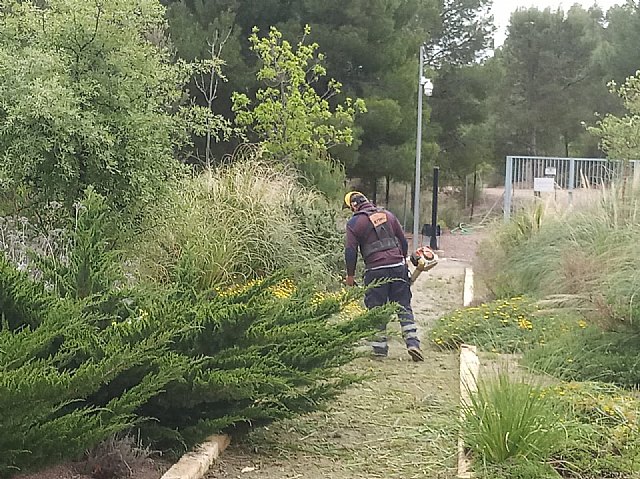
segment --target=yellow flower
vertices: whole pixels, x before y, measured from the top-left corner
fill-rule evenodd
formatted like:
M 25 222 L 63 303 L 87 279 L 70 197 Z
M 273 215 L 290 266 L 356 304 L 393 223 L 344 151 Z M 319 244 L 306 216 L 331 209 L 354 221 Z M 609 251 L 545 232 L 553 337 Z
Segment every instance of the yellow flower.
M 275 297 L 279 299 L 287 299 L 291 297 L 296 291 L 296 287 L 292 280 L 286 279 L 281 281 L 277 284 L 269 288 L 270 293 Z
M 520 319 L 518 322 L 520 329 L 527 330 L 532 330 L 533 328 L 532 322 L 526 319 Z

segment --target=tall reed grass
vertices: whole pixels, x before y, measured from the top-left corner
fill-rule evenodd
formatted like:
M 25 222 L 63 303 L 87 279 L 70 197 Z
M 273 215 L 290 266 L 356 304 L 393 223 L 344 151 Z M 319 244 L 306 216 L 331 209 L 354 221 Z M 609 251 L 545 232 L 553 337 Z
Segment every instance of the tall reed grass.
M 632 324 L 640 319 L 640 270 L 638 260 L 640 256 L 640 192 L 613 188 L 603 188 L 598 201 L 581 209 L 545 215 L 542 206 L 523 212 L 511 223 L 499 229 L 494 241 L 484 245 L 482 257 L 487 258 L 479 268 L 489 288 L 498 298 L 526 293 L 545 298 L 548 305 L 573 308 L 589 313 L 591 317 L 603 319 L 606 326 L 623 323 Z
M 336 274 L 342 239 L 336 228 L 337 207 L 329 204 L 322 195 L 302 186 L 294 173 L 254 161 L 242 161 L 185 180 L 167 201 L 163 213 L 144 238 L 140 246 L 145 252 L 141 267 L 144 272 L 158 279 L 186 281 L 199 288 L 209 288 L 222 283 L 233 283 L 267 275 L 278 270 L 287 270 L 294 275 L 298 274 L 324 281 Z

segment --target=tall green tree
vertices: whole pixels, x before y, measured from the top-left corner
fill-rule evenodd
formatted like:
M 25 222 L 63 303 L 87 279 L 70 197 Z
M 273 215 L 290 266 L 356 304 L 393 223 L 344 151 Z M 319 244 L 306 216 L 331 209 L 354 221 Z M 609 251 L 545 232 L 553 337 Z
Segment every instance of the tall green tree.
M 171 112 L 181 97 L 186 71 L 171 63 L 166 48 L 159 44 L 164 26 L 164 10 L 157 0 L 49 0 L 45 2 L 5 0 L 0 11 L 0 93 L 0 149 L 4 153 L 0 168 L 0 187 L 5 197 L 32 206 L 37 213 L 43 204 L 54 201 L 70 206 L 90 184 L 117 209 L 127 210 L 152 201 L 165 183 L 179 171 L 179 164 L 174 157 L 174 148 L 185 140 L 182 120 Z
M 640 2 L 629 0 L 624 4 L 615 6 L 608 10 L 606 17 L 607 25 L 605 32 L 606 45 L 602 52 L 602 60 L 606 67 L 606 71 L 611 80 L 615 80 L 618 84 L 622 84 L 629 77 L 633 76 L 640 68 L 640 52 L 636 47 L 640 42 Z
M 415 141 L 418 47 L 427 41 L 429 53 L 428 66 L 434 69 L 446 64 L 464 65 L 473 62 L 490 46 L 491 20 L 487 13 L 491 0 L 329 0 L 321 2 L 314 0 L 289 1 L 285 0 L 167 0 L 172 37 L 180 55 L 186 58 L 206 55 L 206 39 L 226 21 L 233 24 L 232 38 L 247 38 L 255 25 L 264 32 L 273 25 L 288 38 L 300 38 L 307 23 L 311 26 L 310 41 L 318 43 L 326 54 L 326 68 L 342 83 L 344 96 L 336 96 L 332 104 L 343 101 L 346 96 L 363 98 L 370 107 L 368 113 L 356 118 L 353 146 L 334 148 L 333 153 L 345 166 L 350 175 L 364 178 L 374 192 L 379 178 L 406 180 L 412 179 L 412 165 L 415 154 Z M 226 87 L 252 96 L 258 88 L 242 71 L 258 68 L 247 45 L 233 45 L 222 53 L 229 82 L 220 92 L 219 111 L 226 111 L 223 96 Z M 425 152 L 436 151 L 432 129 L 425 127 Z M 319 83 L 319 93 L 327 86 Z M 428 106 L 425 110 L 425 120 L 429 114 Z M 434 159 L 426 155 L 426 163 Z M 198 52 L 198 36 L 201 46 Z
M 437 79 L 433 98 L 425 103 L 423 126 L 423 171 L 425 176 L 430 174 L 430 166 L 435 162 L 438 149 L 436 133 L 441 129 L 439 122 L 457 121 L 444 109 L 439 109 L 440 117 L 430 111 L 446 89 L 441 86 L 447 82 L 439 79 L 442 70 L 473 63 L 491 46 L 492 21 L 486 10 L 491 4 L 490 0 L 444 1 L 434 2 L 397 2 L 397 18 L 403 21 L 395 31 L 388 32 L 395 37 L 387 43 L 392 51 L 382 50 L 386 62 L 394 61 L 381 72 L 374 72 L 375 79 L 364 77 L 365 71 L 359 71 L 365 93 L 365 98 L 374 113 L 360 119 L 363 129 L 362 144 L 359 150 L 359 161 L 352 171 L 354 175 L 363 174 L 370 182 L 375 196 L 378 177 L 386 178 L 386 203 L 388 203 L 388 187 L 390 180 L 408 181 L 413 180 L 417 116 L 416 99 L 418 86 L 417 73 L 419 44 L 426 43 L 425 67 L 428 75 Z M 374 102 L 370 101 L 369 95 L 376 101 L 383 101 L 387 108 L 379 108 L 377 116 Z
M 600 139 L 603 150 L 610 158 L 628 160 L 635 160 L 640 158 L 640 73 L 628 78 L 624 85 L 614 90 L 623 101 L 626 112 L 622 115 L 609 114 L 592 130 Z
M 502 72 L 497 62 L 490 60 L 479 64 L 446 68 L 441 71 L 438 78 L 436 94 L 429 102 L 433 108 L 432 118 L 436 125 L 436 136 L 439 147 L 438 161 L 444 181 L 461 184 L 466 176 L 475 172 L 484 164 L 493 163 L 493 137 L 490 122 L 490 94 L 496 81 L 500 81 Z
M 233 97 L 233 110 L 236 114 L 236 124 L 251 129 L 260 142 L 266 156 L 272 160 L 298 168 L 312 184 L 317 184 L 313 176 L 322 173 L 323 163 L 331 164 L 328 158 L 329 151 L 333 146 L 341 144 L 350 145 L 354 139 L 352 127 L 355 114 L 366 111 L 363 101 L 347 98 L 341 103 L 332 108 L 329 102 L 332 97 L 340 93 L 341 84 L 333 79 L 325 80 L 327 72 L 322 63 L 324 55 L 317 52 L 318 43 L 307 44 L 304 37 L 294 48 L 275 27 L 271 28 L 267 36 L 259 38 L 257 26 L 250 38 L 251 48 L 260 59 L 261 67 L 256 77 L 266 86 L 257 90 L 255 100 L 251 100 L 246 94 L 236 93 Z M 326 91 L 320 95 L 313 86 L 321 82 L 326 85 Z M 310 32 L 308 26 L 305 30 L 305 38 Z
M 596 54 L 602 42 L 603 24 L 603 15 L 601 10 L 595 8 L 588 11 L 575 5 L 566 13 L 559 9 L 555 11 L 548 9 L 541 11 L 537 9 L 519 10 L 512 15 L 507 39 L 497 57 L 503 66 L 504 76 L 497 93 L 498 143 L 508 148 L 508 154 L 567 155 L 572 153 L 572 146 L 579 142 L 585 131 L 582 122 L 592 121 L 598 95 L 606 95 L 605 81 L 596 60 Z
M 167 7 L 168 30 L 174 54 L 178 58 L 203 66 L 188 84 L 190 99 L 198 106 L 202 107 L 201 113 L 209 112 L 211 116 L 221 116 L 228 121 L 233 120 L 231 97 L 234 92 L 252 93 L 257 87 L 253 56 L 249 50 L 246 40 L 250 34 L 251 28 L 244 30 L 238 24 L 237 15 L 241 8 L 241 0 L 161 0 Z M 212 135 L 205 127 L 193 137 L 193 147 L 188 150 L 188 163 L 211 165 L 233 150 L 241 139 L 234 135 L 230 137 Z M 217 64 L 216 68 L 205 68 L 213 63 Z
M 492 35 L 495 29 L 490 11 L 494 0 L 442 0 L 438 3 L 440 7 L 439 20 L 434 29 L 429 31 L 427 58 L 427 63 L 433 67 L 469 65 L 487 55 L 487 50 L 493 47 Z

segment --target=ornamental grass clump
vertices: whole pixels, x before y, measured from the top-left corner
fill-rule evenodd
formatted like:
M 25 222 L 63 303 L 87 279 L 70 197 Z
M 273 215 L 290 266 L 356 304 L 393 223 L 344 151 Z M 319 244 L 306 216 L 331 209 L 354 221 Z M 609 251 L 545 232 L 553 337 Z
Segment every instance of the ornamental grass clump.
M 556 404 L 547 396 L 542 393 L 542 388 L 528 384 L 523 378 L 514 379 L 502 371 L 495 379 L 479 382 L 477 392 L 470 395 L 470 402 L 464 408 L 463 437 L 472 454 L 473 461 L 480 469 L 484 466 L 498 465 L 515 458 L 543 463 L 549 458 L 564 438 L 565 432 L 562 423 L 562 414 Z
M 337 209 L 319 194 L 302 186 L 295 172 L 276 168 L 263 163 L 245 160 L 222 167 L 185 180 L 164 205 L 160 217 L 150 220 L 149 231 L 136 247 L 146 252 L 145 256 L 139 259 L 141 273 L 157 281 L 190 281 L 198 290 L 244 282 L 266 276 L 280 270 L 287 270 L 298 278 L 311 278 L 322 285 L 339 278 L 339 256 L 342 249 L 342 238 L 336 227 Z
M 599 381 L 630 389 L 640 389 L 640 357 L 638 353 L 638 338 L 628 331 L 604 331 L 593 326 L 588 327 L 586 322 L 581 319 L 577 321 L 579 329 L 574 330 L 572 334 L 564 334 L 551 339 L 539 347 L 526 351 L 523 357 L 524 366 L 552 375 L 566 381 Z
M 603 188 L 599 201 L 564 214 L 546 215 L 536 214 L 536 210 L 521 212 L 512 223 L 500 228 L 493 241 L 485 244 L 481 248 L 492 254 L 480 254 L 479 258 L 487 258 L 479 268 L 489 289 L 498 297 L 526 294 L 546 300 L 546 305 L 579 312 L 591 323 L 613 329 L 626 325 L 638 332 L 640 305 L 637 286 L 640 282 L 640 271 L 637 267 L 637 259 L 640 255 L 640 192 L 631 188 Z M 536 226 L 518 228 L 521 223 Z
M 561 478 L 599 479 L 604 477 L 635 478 L 640 471 L 640 436 L 639 431 L 640 405 L 638 398 L 616 387 L 597 382 L 577 383 L 562 383 L 545 386 L 536 385 L 536 379 L 514 378 L 501 371 L 496 378 L 479 383 L 478 392 L 471 395 L 471 400 L 464 410 L 463 436 L 470 451 L 474 470 L 480 478 L 492 479 L 535 478 Z

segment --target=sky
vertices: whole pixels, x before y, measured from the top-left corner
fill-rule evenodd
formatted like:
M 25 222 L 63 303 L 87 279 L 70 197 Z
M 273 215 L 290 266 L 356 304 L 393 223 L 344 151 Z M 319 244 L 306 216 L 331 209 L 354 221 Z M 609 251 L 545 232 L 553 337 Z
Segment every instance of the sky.
M 586 8 L 593 6 L 595 2 L 606 12 L 611 6 L 625 3 L 625 0 L 493 0 L 493 13 L 497 29 L 495 36 L 495 47 L 502 45 L 506 36 L 506 31 L 511 13 L 519 8 L 523 8 L 536 7 L 540 9 L 544 9 L 550 7 L 555 10 L 560 7 L 565 11 L 575 4 L 579 4 Z

